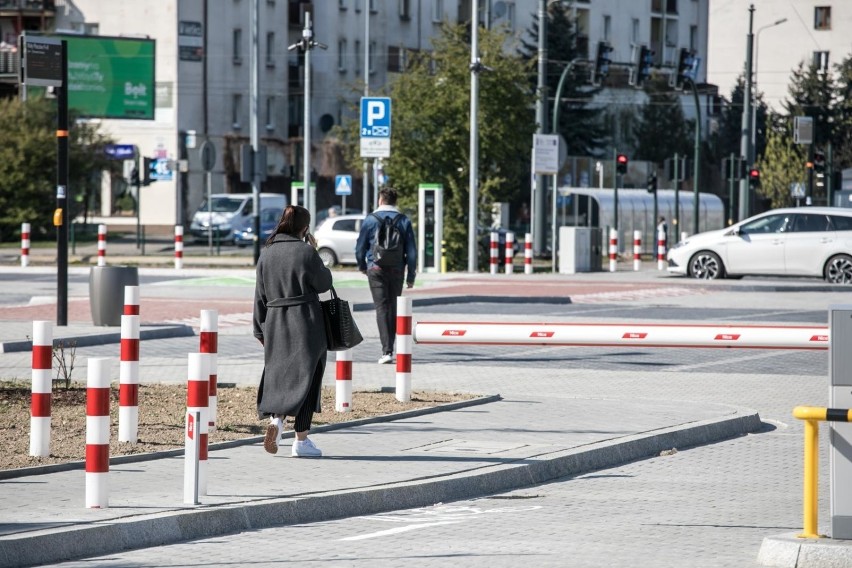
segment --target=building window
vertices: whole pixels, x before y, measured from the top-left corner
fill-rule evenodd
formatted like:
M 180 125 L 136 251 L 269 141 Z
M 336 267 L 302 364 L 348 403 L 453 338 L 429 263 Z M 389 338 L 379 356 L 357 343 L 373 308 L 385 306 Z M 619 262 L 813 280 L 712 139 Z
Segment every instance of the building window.
M 360 60 L 361 52 L 361 43 L 359 39 L 354 42 L 354 62 L 355 60 L 354 69 L 354 73 L 356 77 L 360 76 L 361 66 L 361 58 Z
M 444 18 L 444 13 L 443 0 L 434 0 L 433 3 L 432 15 L 432 19 L 433 23 L 441 23 Z
M 633 44 L 638 44 L 640 40 L 639 36 L 640 34 L 640 23 L 639 19 L 635 18 L 632 21 L 632 34 L 631 40 Z
M 690 46 L 690 50 L 694 51 L 698 51 L 698 27 L 693 24 L 690 28 L 690 40 L 689 38 Z
M 266 37 L 266 66 L 270 68 L 275 67 L 275 32 L 267 32 Z
M 388 72 L 399 72 L 402 70 L 401 59 L 401 51 L 398 47 L 394 46 L 388 46 L 388 55 L 387 68 Z
M 399 13 L 400 19 L 405 20 L 411 20 L 411 11 L 410 0 L 399 0 Z
M 514 31 L 516 23 L 516 7 L 514 2 L 510 1 L 502 2 L 495 5 L 494 19 L 501 22 L 507 27 L 509 31 Z
M 354 9 L 356 13 L 360 13 L 361 11 L 361 1 L 363 0 L 354 0 Z
M 378 10 L 376 4 L 376 0 L 367 0 L 369 3 L 369 8 L 370 12 L 374 14 L 378 12 Z
M 611 36 L 611 16 L 607 15 L 604 15 L 603 20 L 603 38 L 605 41 L 609 41 Z
M 831 30 L 831 6 L 816 6 L 814 14 L 814 30 Z
M 233 42 L 232 49 L 233 63 L 236 65 L 240 65 L 242 62 L 241 52 L 242 42 L 242 30 L 239 28 L 235 28 L 233 31 Z
M 346 68 L 347 39 L 340 39 L 338 42 L 338 71 L 345 74 Z
M 274 130 L 275 126 L 275 96 L 270 96 L 266 98 L 266 129 L 270 131 Z
M 813 51 L 813 65 L 817 70 L 825 72 L 829 70 L 829 51 Z
M 344 11 L 347 10 L 346 1 L 347 0 L 339 0 L 339 9 L 340 11 Z
M 234 130 L 238 130 L 241 128 L 240 121 L 242 101 L 242 94 L 232 94 L 232 127 Z
M 369 72 L 371 75 L 375 73 L 376 69 L 375 67 L 376 55 L 376 48 L 377 50 L 376 42 L 371 41 L 369 45 Z

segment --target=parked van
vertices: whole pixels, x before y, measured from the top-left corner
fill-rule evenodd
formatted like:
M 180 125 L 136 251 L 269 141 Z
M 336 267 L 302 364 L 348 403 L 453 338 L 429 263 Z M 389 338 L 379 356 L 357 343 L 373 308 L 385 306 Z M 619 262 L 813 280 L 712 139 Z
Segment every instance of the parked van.
M 235 242 L 234 234 L 243 232 L 252 225 L 253 202 L 251 193 L 223 193 L 211 195 L 211 208 L 205 198 L 193 216 L 190 226 L 190 234 L 198 241 L 207 241 L 212 227 L 214 241 L 218 236 L 219 242 L 231 244 Z M 260 193 L 260 210 L 275 209 L 280 213 L 287 205 L 287 198 L 284 194 Z

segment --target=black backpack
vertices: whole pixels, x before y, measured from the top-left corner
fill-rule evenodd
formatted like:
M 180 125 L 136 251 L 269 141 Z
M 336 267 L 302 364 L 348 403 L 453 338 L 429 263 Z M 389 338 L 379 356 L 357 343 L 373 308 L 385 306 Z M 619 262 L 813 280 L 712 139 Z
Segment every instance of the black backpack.
M 381 217 L 373 213 L 372 215 L 378 219 L 380 224 L 377 229 L 376 236 L 372 249 L 372 254 L 375 264 L 381 267 L 399 267 L 403 265 L 404 251 L 404 236 L 400 227 L 400 222 L 406 217 L 400 213 L 392 217 L 391 216 Z

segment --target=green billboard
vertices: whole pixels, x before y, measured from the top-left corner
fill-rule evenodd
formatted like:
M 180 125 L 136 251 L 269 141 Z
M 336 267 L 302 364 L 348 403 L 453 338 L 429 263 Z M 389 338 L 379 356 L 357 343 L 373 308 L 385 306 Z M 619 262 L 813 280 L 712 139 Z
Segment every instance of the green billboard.
M 82 117 L 153 120 L 155 108 L 155 41 L 151 39 L 127 38 L 58 34 L 55 36 L 67 42 L 68 78 L 68 106 L 77 111 Z

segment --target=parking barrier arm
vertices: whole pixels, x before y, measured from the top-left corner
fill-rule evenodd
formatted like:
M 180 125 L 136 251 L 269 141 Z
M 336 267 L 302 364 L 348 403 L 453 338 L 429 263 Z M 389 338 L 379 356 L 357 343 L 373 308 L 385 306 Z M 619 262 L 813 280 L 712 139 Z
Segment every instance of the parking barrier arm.
M 820 538 L 824 536 L 817 533 L 818 515 L 818 456 L 819 422 L 824 421 L 852 422 L 852 409 L 837 409 L 803 406 L 799 406 L 793 409 L 793 416 L 805 422 L 804 454 L 803 507 L 803 533 L 796 536 L 800 538 Z

